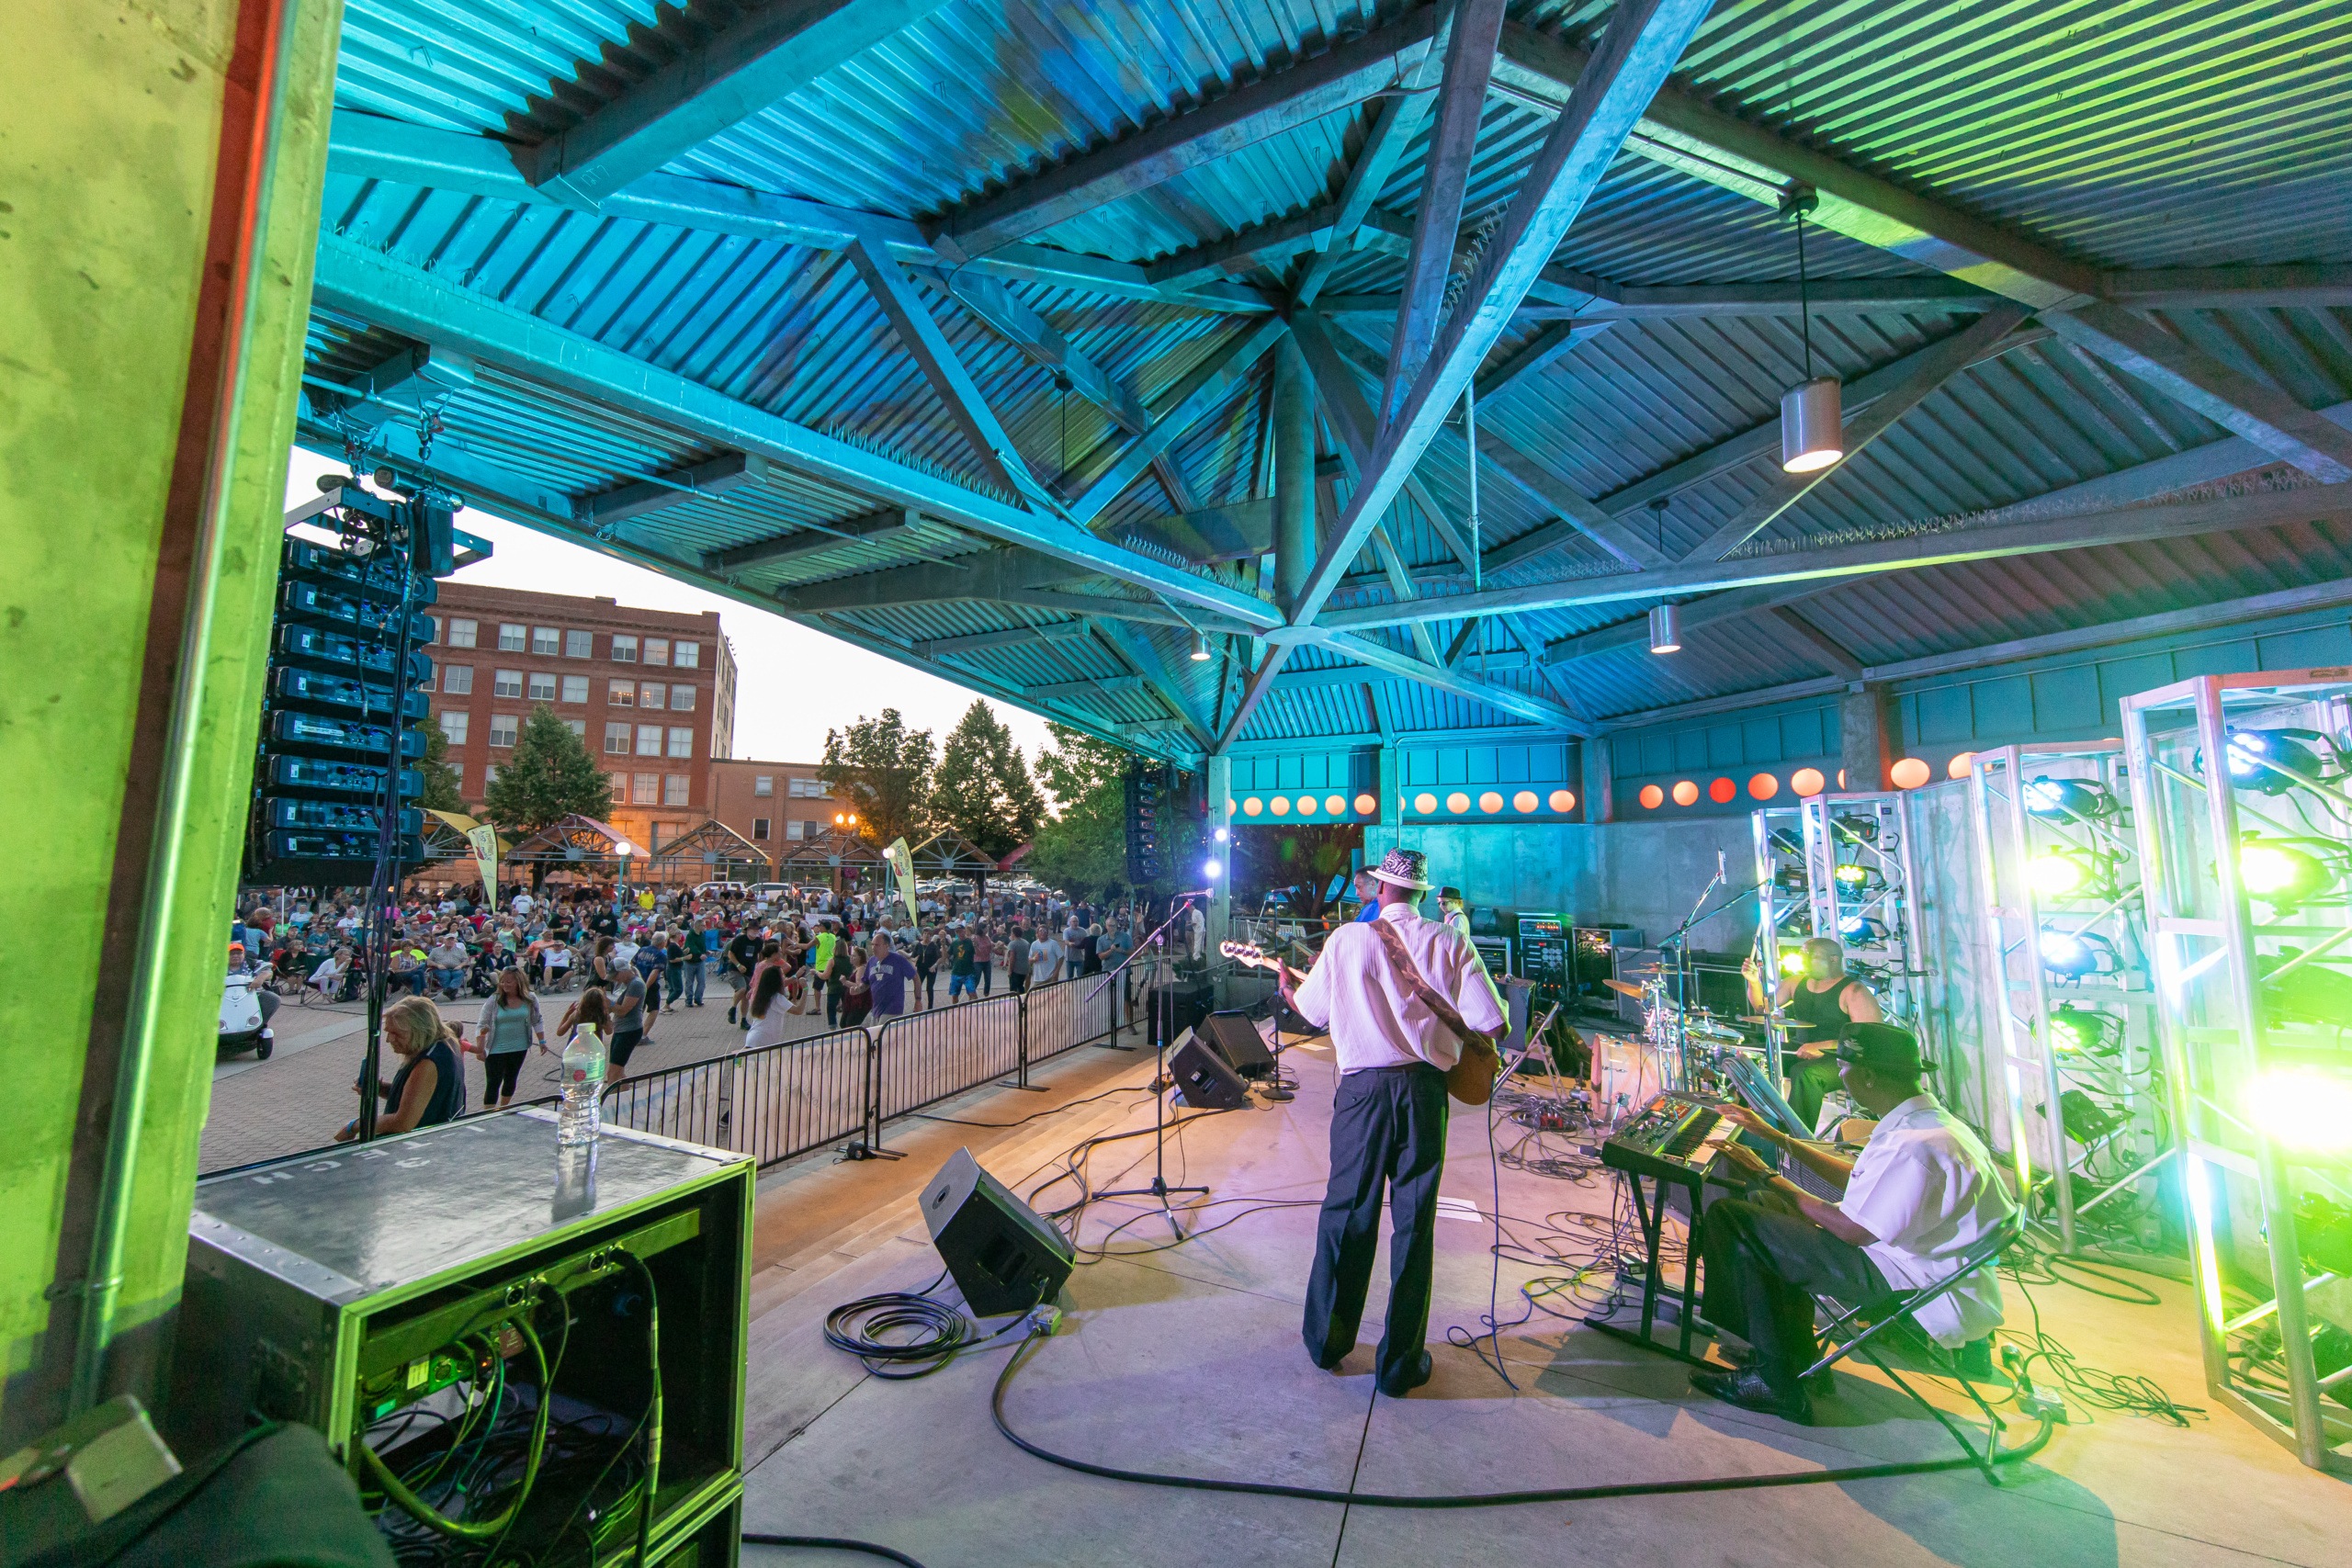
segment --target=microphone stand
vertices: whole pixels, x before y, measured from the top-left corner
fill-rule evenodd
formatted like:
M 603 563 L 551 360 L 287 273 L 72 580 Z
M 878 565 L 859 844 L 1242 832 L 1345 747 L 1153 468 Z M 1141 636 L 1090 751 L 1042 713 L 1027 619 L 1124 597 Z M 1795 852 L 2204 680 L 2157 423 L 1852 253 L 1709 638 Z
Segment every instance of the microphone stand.
M 1697 924 L 1736 907 L 1743 899 L 1758 895 L 1768 884 L 1761 882 L 1737 891 L 1713 908 L 1705 908 L 1707 897 L 1728 878 L 1719 861 L 1718 873 L 1702 891 L 1690 917 L 1665 940 L 1676 947 L 1678 992 L 1680 1008 L 1677 1027 L 1677 1089 L 1690 1093 L 1688 1076 L 1689 1034 L 1688 1017 L 1693 973 L 1689 963 L 1687 935 Z M 1779 1048 L 1771 1025 L 1767 1024 L 1769 1067 L 1777 1083 L 1779 1069 Z M 1766 1013 L 1770 1014 L 1770 996 L 1768 990 Z
M 1179 1242 L 1187 1239 L 1169 1201 L 1172 1193 L 1208 1193 L 1207 1186 L 1170 1186 L 1164 1171 L 1165 1101 L 1170 1088 L 1167 1068 L 1167 1045 L 1173 1028 L 1175 997 L 1166 987 L 1147 989 L 1147 999 L 1152 1002 L 1148 1027 L 1156 1048 L 1156 1076 L 1153 1086 L 1154 1121 L 1154 1176 L 1148 1187 L 1110 1190 L 1091 1195 L 1095 1198 L 1148 1197 L 1159 1201 Z M 1148 950 L 1152 950 L 1152 969 L 1156 976 L 1168 962 L 1158 951 L 1164 943 L 1167 930 L 1193 906 L 1195 894 L 1181 895 L 1167 919 L 1148 935 L 1133 955 L 1104 976 L 1104 985 L 1124 972 Z

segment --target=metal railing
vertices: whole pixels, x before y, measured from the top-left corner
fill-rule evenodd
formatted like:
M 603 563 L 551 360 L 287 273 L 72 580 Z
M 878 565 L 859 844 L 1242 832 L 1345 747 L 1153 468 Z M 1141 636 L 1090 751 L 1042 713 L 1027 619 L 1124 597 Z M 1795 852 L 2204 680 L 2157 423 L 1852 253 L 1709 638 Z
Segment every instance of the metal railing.
M 604 1119 L 617 1126 L 751 1155 L 763 1167 L 856 1136 L 878 1145 L 883 1123 L 995 1081 L 1025 1085 L 1029 1066 L 1088 1043 L 1117 1047 L 1128 1016 L 1123 981 L 1095 975 L 978 1002 L 952 1005 L 884 1021 L 880 1028 L 855 1027 L 632 1077 L 605 1089 Z

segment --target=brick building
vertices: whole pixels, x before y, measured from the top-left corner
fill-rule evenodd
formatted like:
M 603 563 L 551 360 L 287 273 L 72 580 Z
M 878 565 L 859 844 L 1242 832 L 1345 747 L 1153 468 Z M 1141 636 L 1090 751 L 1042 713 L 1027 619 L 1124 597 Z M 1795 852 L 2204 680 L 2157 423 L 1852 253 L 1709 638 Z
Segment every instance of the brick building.
M 611 825 L 650 851 L 689 829 L 711 814 L 714 762 L 732 750 L 737 671 L 718 613 L 691 615 L 623 607 L 610 597 L 577 597 L 444 581 L 435 613 L 433 714 L 449 740 L 447 761 L 458 771 L 460 794 L 477 807 L 525 719 L 540 702 L 552 707 L 603 761 L 614 783 Z
M 802 840 L 816 837 L 831 826 L 835 813 L 845 808 L 828 793 L 817 775 L 817 763 L 720 759 L 710 765 L 711 814 L 775 860 Z

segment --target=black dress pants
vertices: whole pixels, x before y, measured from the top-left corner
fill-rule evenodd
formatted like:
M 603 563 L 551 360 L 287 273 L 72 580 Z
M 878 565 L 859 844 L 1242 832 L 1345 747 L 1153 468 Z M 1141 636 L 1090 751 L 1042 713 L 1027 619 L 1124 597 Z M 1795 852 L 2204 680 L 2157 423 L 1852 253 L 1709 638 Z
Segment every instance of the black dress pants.
M 1711 1323 L 1747 1340 L 1755 1350 L 1754 1365 L 1778 1395 L 1794 1397 L 1801 1375 L 1818 1356 L 1815 1326 L 1816 1292 L 1850 1306 L 1883 1294 L 1891 1287 L 1868 1253 L 1800 1215 L 1785 1213 L 1740 1200 L 1724 1199 L 1707 1205 L 1701 1226 L 1703 1277 L 1702 1315 Z
M 1432 1278 L 1437 1192 L 1443 1166 L 1448 1111 L 1443 1074 L 1426 1065 L 1359 1070 L 1340 1077 L 1330 1124 L 1330 1172 L 1318 1222 L 1315 1258 L 1305 1305 L 1302 1339 L 1317 1366 L 1335 1367 L 1355 1342 L 1376 1252 L 1384 1192 L 1391 1213 L 1391 1281 L 1385 1334 L 1377 1351 L 1375 1371 L 1382 1390 L 1397 1394 L 1425 1380 L 1420 1362 L 1426 1334 Z

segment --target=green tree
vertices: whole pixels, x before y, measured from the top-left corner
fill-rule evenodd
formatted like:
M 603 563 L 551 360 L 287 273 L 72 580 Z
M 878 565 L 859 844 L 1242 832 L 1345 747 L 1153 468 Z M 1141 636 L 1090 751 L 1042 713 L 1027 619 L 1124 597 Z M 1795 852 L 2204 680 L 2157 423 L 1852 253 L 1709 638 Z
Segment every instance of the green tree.
M 525 722 L 511 753 L 486 792 L 485 815 L 501 829 L 515 834 L 531 832 L 573 813 L 601 818 L 608 814 L 613 805 L 610 782 L 584 743 L 548 705 L 539 704 Z
M 1125 834 L 1125 774 L 1136 755 L 1121 748 L 1063 727 L 1048 724 L 1052 746 L 1039 756 L 1037 773 L 1058 804 L 1055 815 L 1041 824 L 1034 837 L 1034 849 L 1019 868 L 1046 884 L 1072 892 L 1100 890 L 1114 897 L 1128 889 Z M 1162 894 L 1193 884 L 1178 880 L 1200 864 L 1204 833 L 1193 816 L 1171 799 L 1160 817 L 1163 875 L 1145 890 Z
M 998 720 L 987 702 L 976 699 L 944 741 L 930 795 L 930 811 L 937 825 L 953 829 L 989 856 L 999 859 L 1034 836 L 1044 815 L 1044 803 L 1009 730 Z
M 935 755 L 931 731 L 909 731 L 899 710 L 887 706 L 878 717 L 862 717 L 844 730 L 829 729 L 818 775 L 847 810 L 856 813 L 860 836 L 883 846 L 902 836 L 912 845 L 920 841 L 928 824 L 927 806 Z
M 447 740 L 446 735 L 436 724 L 427 728 L 426 750 L 418 769 L 423 780 L 423 789 L 417 804 L 424 808 L 465 813 L 469 808 L 463 797 L 458 770 L 447 763 Z

